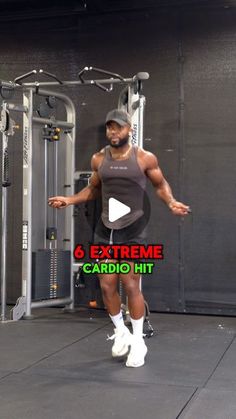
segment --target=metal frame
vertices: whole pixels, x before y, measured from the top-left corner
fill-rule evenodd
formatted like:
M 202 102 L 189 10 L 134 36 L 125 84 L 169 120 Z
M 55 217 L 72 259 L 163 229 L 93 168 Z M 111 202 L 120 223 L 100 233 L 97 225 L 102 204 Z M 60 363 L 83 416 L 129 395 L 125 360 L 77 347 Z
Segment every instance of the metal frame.
M 106 92 L 112 92 L 114 84 L 124 84 L 128 90 L 129 103 L 125 105 L 132 117 L 132 124 L 137 126 L 136 135 L 132 139 L 133 144 L 143 145 L 143 115 L 145 99 L 140 93 L 142 80 L 149 79 L 148 73 L 140 73 L 130 78 L 125 78 L 118 74 L 95 67 L 85 67 L 78 74 L 79 80 L 63 81 L 53 74 L 42 70 L 33 70 L 16 78 L 13 82 L 0 80 L 0 93 L 3 98 L 11 96 L 16 89 L 23 92 L 23 105 L 17 105 L 4 101 L 2 109 L 23 113 L 23 193 L 22 270 L 22 296 L 18 298 L 16 304 L 11 313 L 12 320 L 17 320 L 23 316 L 31 318 L 31 308 L 59 305 L 66 305 L 72 310 L 74 305 L 73 262 L 74 239 L 73 211 L 71 207 L 67 208 L 66 223 L 66 234 L 70 240 L 69 249 L 71 253 L 71 273 L 70 286 L 71 290 L 70 297 L 33 302 L 31 297 L 32 285 L 32 178 L 33 174 L 32 159 L 33 124 L 52 124 L 52 119 L 37 117 L 33 116 L 33 98 L 35 93 L 46 96 L 51 95 L 64 101 L 67 113 L 67 121 L 56 121 L 58 127 L 71 129 L 71 134 L 68 134 L 68 147 L 66 153 L 66 185 L 70 185 L 70 193 L 74 194 L 74 163 L 75 127 L 75 108 L 70 98 L 62 93 L 46 90 L 52 87 L 94 86 Z M 6 321 L 6 253 L 7 219 L 6 215 L 7 193 L 6 188 L 2 187 L 2 256 L 1 279 L 1 322 Z M 3 150 L 7 148 L 8 136 L 15 134 L 12 126 L 13 120 L 7 133 L 1 128 L 2 134 Z M 24 82 L 29 77 L 37 74 L 44 74 L 51 81 L 33 82 Z M 85 75 L 89 72 L 94 72 L 111 77 L 99 79 L 86 79 Z M 47 150 L 45 146 L 45 160 L 47 155 Z M 4 172 L 1 179 L 4 180 Z

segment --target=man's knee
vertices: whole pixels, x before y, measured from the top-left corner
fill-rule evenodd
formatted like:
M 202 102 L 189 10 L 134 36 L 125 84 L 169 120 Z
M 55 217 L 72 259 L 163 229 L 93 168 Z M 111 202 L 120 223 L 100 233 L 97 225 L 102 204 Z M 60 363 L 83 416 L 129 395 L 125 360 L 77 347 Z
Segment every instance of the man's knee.
M 139 277 L 138 279 L 137 275 L 134 275 L 130 274 L 132 275 L 127 275 L 122 281 L 124 287 L 127 295 L 129 297 L 136 296 L 140 294 L 141 293 L 139 283 Z
M 110 296 L 114 295 L 117 291 L 117 286 L 116 281 L 114 284 L 114 281 L 110 281 L 106 279 L 100 279 L 100 285 L 102 293 L 105 296 Z

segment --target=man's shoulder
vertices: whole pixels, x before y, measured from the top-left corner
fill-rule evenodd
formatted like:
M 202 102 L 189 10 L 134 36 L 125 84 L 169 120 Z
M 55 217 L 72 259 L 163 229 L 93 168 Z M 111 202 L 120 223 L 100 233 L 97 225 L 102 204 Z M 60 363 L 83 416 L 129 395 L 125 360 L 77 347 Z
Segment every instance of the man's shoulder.
M 158 161 L 156 156 L 152 152 L 145 150 L 140 147 L 138 147 L 137 154 L 137 156 L 139 163 L 142 167 L 144 171 L 155 168 L 158 166 Z
M 92 158 L 91 159 L 91 165 L 94 170 L 97 170 L 104 158 L 106 153 L 106 147 L 104 147 L 104 148 L 97 152 L 93 154 Z
M 98 158 L 103 157 L 105 156 L 107 147 L 106 147 L 102 148 L 102 149 L 98 151 L 93 154 L 92 158 Z
M 153 153 L 142 148 L 138 146 L 136 146 L 137 148 L 137 153 L 139 157 L 142 157 L 146 159 L 154 159 L 152 158 L 156 159 L 157 158 L 154 153 Z

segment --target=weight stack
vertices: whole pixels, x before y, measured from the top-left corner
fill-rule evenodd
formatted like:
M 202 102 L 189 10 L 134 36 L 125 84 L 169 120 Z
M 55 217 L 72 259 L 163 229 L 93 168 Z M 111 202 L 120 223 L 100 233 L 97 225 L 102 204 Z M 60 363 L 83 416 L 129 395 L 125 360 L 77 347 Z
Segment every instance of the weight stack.
M 70 276 L 71 268 L 70 251 L 66 250 L 46 249 L 40 249 L 32 253 L 32 300 L 37 300 L 58 298 L 62 298 L 70 296 Z

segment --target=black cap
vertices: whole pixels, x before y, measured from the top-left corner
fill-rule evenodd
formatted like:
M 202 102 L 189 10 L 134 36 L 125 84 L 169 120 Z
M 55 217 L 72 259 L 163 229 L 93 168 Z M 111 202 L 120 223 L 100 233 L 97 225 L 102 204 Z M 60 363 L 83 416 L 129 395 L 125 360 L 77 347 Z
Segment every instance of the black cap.
M 106 124 L 111 121 L 113 121 L 117 123 L 121 126 L 130 125 L 131 127 L 131 118 L 129 114 L 125 111 L 118 109 L 114 109 L 107 114 L 106 119 Z

